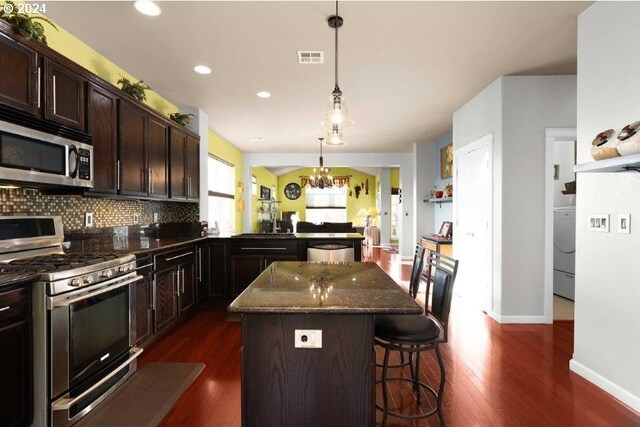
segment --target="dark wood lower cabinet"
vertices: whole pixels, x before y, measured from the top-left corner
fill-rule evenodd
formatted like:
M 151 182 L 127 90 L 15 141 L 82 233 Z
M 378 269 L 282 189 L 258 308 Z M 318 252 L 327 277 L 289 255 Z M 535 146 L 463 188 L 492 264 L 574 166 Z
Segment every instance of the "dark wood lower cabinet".
M 22 426 L 29 425 L 32 420 L 32 358 L 31 335 L 31 321 L 27 319 L 0 328 L 0 341 L 2 349 L 0 353 L 0 426 Z
M 152 301 L 153 297 L 153 278 L 152 274 L 145 274 L 143 279 L 136 284 L 136 343 L 139 343 L 149 337 L 153 331 Z
M 227 269 L 226 244 L 222 243 L 209 243 L 205 249 L 204 257 L 205 261 L 203 266 L 206 297 L 221 298 L 226 297 Z
M 177 296 L 176 281 L 177 268 L 171 268 L 154 273 L 155 293 L 155 303 L 154 301 L 155 314 L 154 323 L 156 332 L 160 330 L 172 321 L 177 318 L 178 313 L 176 299 Z
M 230 260 L 231 297 L 236 297 L 242 293 L 263 270 L 263 255 L 232 255 Z
M 180 314 L 183 314 L 194 306 L 196 301 L 196 265 L 194 261 L 190 261 L 179 265 L 178 269 L 180 290 L 179 288 L 179 304 Z
M 374 426 L 375 378 L 373 339 L 373 315 L 283 314 L 245 314 L 242 319 L 242 427 L 307 426 Z M 322 348 L 310 349 L 293 348 L 295 329 L 311 329 L 322 330 Z

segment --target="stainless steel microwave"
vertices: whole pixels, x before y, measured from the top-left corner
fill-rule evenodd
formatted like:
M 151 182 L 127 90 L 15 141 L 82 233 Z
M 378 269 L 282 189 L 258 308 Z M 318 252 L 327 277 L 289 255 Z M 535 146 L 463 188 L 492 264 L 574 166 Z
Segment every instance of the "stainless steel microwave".
M 0 120 L 0 181 L 4 181 L 80 187 L 93 187 L 93 149 L 91 145 L 75 141 L 59 136 L 49 134 Z

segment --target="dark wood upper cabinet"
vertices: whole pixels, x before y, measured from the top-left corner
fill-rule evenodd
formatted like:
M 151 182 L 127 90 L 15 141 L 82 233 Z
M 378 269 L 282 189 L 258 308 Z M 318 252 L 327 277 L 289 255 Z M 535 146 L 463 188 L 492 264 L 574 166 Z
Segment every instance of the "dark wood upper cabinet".
M 94 160 L 94 186 L 92 192 L 117 194 L 117 162 L 118 158 L 117 149 L 117 98 L 114 94 L 95 85 L 89 83 L 88 92 L 87 115 L 88 132 L 92 135 Z
M 38 74 L 37 53 L 0 33 L 0 64 L 2 70 L 0 80 L 0 103 L 14 107 L 33 114 L 38 114 L 38 102 L 39 98 L 38 83 Z
M 199 141 L 195 138 L 189 135 L 188 134 L 186 144 L 186 162 L 187 194 L 187 198 L 190 200 L 199 200 Z
M 50 60 L 45 57 L 45 74 L 44 78 L 46 94 L 45 101 L 44 117 L 51 120 L 75 129 L 85 131 L 85 78 Z
M 150 196 L 156 198 L 168 198 L 169 194 L 168 183 L 168 158 L 169 152 L 168 125 L 152 116 L 147 117 L 147 155 L 148 163 L 147 167 L 148 191 Z
M 187 199 L 187 177 L 185 167 L 186 158 L 185 153 L 185 149 L 187 141 L 187 134 L 181 131 L 172 126 L 170 129 L 170 181 L 171 191 L 170 195 L 172 199 Z
M 120 157 L 119 155 L 120 194 L 135 196 L 144 196 L 148 195 L 147 188 L 146 159 L 146 129 L 147 115 L 143 110 L 126 101 L 121 99 L 119 103 L 119 139 Z

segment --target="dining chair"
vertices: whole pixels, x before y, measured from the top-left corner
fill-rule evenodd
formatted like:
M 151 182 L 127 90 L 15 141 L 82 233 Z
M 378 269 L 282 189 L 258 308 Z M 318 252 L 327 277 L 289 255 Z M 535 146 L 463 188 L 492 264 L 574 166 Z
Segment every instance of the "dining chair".
M 458 261 L 441 253 L 429 251 L 427 261 L 428 277 L 425 304 L 425 313 L 420 315 L 395 315 L 377 316 L 375 323 L 375 344 L 384 349 L 381 379 L 375 383 L 382 383 L 382 405 L 376 404 L 376 408 L 383 411 L 382 426 L 386 425 L 388 416 L 411 420 L 425 418 L 437 414 L 441 425 L 445 425 L 442 409 L 442 399 L 446 380 L 444 363 L 439 345 L 448 341 L 448 321 L 452 298 L 452 291 L 457 273 Z M 436 407 L 422 414 L 410 415 L 388 410 L 388 381 L 398 381 L 412 383 L 417 405 L 421 403 L 421 389 L 433 396 L 436 401 Z M 440 371 L 440 383 L 437 391 L 428 384 L 420 380 L 420 353 L 431 350 L 435 351 Z M 398 365 L 389 365 L 389 358 L 391 350 L 410 354 L 409 362 Z M 407 365 L 411 365 L 411 377 L 388 377 L 388 369 Z M 428 304 L 431 291 L 431 305 Z

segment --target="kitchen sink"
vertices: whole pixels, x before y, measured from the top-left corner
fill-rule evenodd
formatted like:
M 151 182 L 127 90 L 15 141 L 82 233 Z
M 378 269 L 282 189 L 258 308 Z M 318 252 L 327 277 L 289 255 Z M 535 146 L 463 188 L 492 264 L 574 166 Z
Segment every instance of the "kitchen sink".
M 296 237 L 294 233 L 243 233 L 231 237 L 238 238 L 261 239 L 267 240 L 274 239 L 284 239 Z

